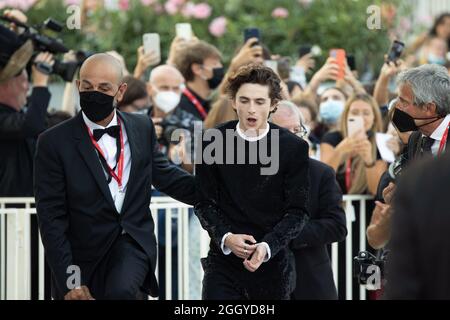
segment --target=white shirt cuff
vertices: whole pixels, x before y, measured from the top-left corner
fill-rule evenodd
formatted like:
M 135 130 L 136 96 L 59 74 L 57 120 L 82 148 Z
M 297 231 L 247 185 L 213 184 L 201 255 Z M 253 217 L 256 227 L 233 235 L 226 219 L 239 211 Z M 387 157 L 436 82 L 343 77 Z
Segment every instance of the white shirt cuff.
M 257 245 L 264 245 L 266 247 L 266 251 L 267 251 L 266 255 L 263 261 L 263 262 L 267 262 L 271 257 L 271 251 L 269 246 L 266 242 L 262 242 Z
M 233 233 L 230 232 L 226 233 L 223 237 L 221 241 L 221 248 L 222 252 L 226 255 L 228 255 L 232 252 L 229 248 L 225 246 L 225 241 L 227 237 L 228 236 L 232 234 Z

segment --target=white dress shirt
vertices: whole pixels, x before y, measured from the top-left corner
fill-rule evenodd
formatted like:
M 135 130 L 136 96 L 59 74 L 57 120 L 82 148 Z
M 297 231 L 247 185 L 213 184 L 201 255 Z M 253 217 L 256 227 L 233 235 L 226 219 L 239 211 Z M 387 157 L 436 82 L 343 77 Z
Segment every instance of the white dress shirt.
M 430 137 L 435 140 L 435 141 L 431 147 L 431 151 L 434 156 L 437 156 L 442 138 L 450 122 L 450 115 L 449 113 L 431 135 Z
M 236 126 L 236 130 L 239 136 L 243 139 L 252 142 L 257 141 L 263 138 L 268 134 L 270 127 L 268 123 L 267 124 L 266 128 L 259 136 L 251 137 L 246 136 L 244 132 L 240 129 L 239 125 L 239 121 Z M 225 255 L 229 255 L 232 251 L 227 247 L 225 245 L 225 240 L 228 236 L 232 234 L 231 232 L 227 232 L 223 237 L 221 241 L 221 247 L 222 251 Z M 263 262 L 267 262 L 271 257 L 271 251 L 269 245 L 265 242 L 260 242 L 262 243 L 258 243 L 258 245 L 262 245 L 266 247 L 266 251 L 267 253 Z
M 122 184 L 123 192 L 119 192 L 119 186 L 117 181 L 112 177 L 111 181 L 108 186 L 117 211 L 119 214 L 121 212 L 129 178 L 131 165 L 131 154 L 126 131 L 123 121 L 121 121 L 121 127 L 124 145 L 124 162 L 122 180 Z M 116 160 L 117 150 L 116 139 L 105 133 L 97 142 L 103 153 L 106 161 L 110 168 L 114 168 L 116 165 Z M 105 127 L 99 125 L 89 120 L 83 112 L 82 113 L 83 119 L 92 134 L 94 129 L 104 129 L 113 126 L 118 125 L 117 113 L 115 111 L 112 121 Z M 103 169 L 105 175 L 105 179 L 108 179 L 109 173 Z M 118 174 L 118 165 L 115 171 Z

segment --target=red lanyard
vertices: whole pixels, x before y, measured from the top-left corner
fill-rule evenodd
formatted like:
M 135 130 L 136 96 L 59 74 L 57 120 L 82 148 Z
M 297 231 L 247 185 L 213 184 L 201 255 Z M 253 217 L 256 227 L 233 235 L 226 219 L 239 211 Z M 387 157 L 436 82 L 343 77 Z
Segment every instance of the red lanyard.
M 444 149 L 445 149 L 448 136 L 448 132 L 450 127 L 450 125 L 449 125 L 443 135 L 440 144 L 438 154 L 439 157 Z
M 119 187 L 119 191 L 122 191 L 122 178 L 123 174 L 124 158 L 124 145 L 120 119 L 118 118 L 117 117 L 120 130 L 120 154 L 119 159 L 117 165 L 118 169 L 118 173 L 116 174 L 112 168 L 110 168 L 106 161 L 106 157 L 105 157 L 103 152 L 98 144 L 93 137 L 93 135 L 88 127 L 87 127 L 89 135 L 93 144 L 96 149 L 105 160 L 107 167 L 109 170 L 110 175 L 117 181 Z
M 351 179 L 351 171 L 352 161 L 350 157 L 347 161 L 345 173 L 345 177 L 346 193 L 348 193 L 351 187 L 352 182 Z
M 207 114 L 207 113 L 204 108 L 198 100 L 186 87 L 183 91 L 183 93 L 190 101 L 196 108 L 197 110 L 200 114 L 203 120 L 206 118 Z

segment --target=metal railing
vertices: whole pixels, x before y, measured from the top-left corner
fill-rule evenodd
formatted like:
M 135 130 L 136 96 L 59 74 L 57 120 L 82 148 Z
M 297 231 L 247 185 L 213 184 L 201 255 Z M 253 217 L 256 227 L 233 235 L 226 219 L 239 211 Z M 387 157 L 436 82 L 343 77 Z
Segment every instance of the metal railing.
M 31 224 L 31 216 L 36 214 L 33 198 L 0 198 L 0 299 L 22 299 L 26 300 L 31 298 L 31 246 L 30 242 Z M 177 257 L 178 261 L 177 270 L 172 270 L 172 250 L 165 250 L 165 299 L 172 300 L 172 273 L 177 271 L 178 275 L 177 287 L 179 300 L 189 299 L 190 276 L 189 263 L 191 247 L 189 241 L 189 206 L 168 197 L 153 197 L 150 207 L 155 224 L 155 232 L 158 236 L 158 210 L 164 210 L 165 227 L 164 238 L 166 248 L 172 248 L 172 241 L 177 241 Z M 350 301 L 353 296 L 353 251 L 355 244 L 359 250 L 366 250 L 366 201 L 373 199 L 365 195 L 345 195 L 343 199 L 348 233 L 345 243 L 345 298 Z M 45 294 L 44 250 L 39 235 L 38 254 L 38 299 L 45 299 Z M 337 288 L 339 284 L 338 269 L 343 264 L 339 260 L 338 243 L 332 243 L 331 248 L 331 257 L 334 280 Z M 200 239 L 200 257 L 205 257 L 209 249 L 209 238 L 207 233 L 202 229 L 199 235 Z M 176 219 L 177 235 L 176 240 L 172 239 L 172 219 Z M 352 234 L 359 227 L 359 243 L 353 243 Z M 360 286 L 359 299 L 366 299 L 365 287 Z M 357 214 L 352 203 L 359 202 L 359 211 Z M 203 277 L 203 270 L 197 270 L 201 273 L 200 282 Z M 354 223 L 357 216 L 359 221 L 358 226 Z M 155 274 L 158 280 L 158 264 Z

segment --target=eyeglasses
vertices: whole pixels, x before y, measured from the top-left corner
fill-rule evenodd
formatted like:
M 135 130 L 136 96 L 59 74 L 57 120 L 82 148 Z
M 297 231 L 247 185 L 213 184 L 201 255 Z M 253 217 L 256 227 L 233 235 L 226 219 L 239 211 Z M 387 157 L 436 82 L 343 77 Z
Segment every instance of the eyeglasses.
M 294 134 L 295 134 L 301 138 L 303 138 L 308 134 L 308 130 L 306 128 L 302 123 L 301 126 L 294 128 Z

